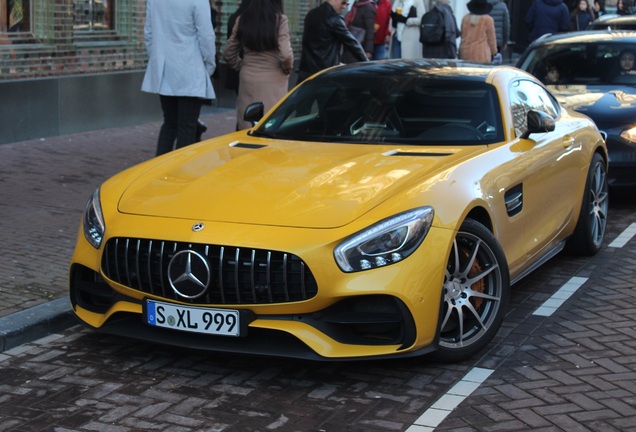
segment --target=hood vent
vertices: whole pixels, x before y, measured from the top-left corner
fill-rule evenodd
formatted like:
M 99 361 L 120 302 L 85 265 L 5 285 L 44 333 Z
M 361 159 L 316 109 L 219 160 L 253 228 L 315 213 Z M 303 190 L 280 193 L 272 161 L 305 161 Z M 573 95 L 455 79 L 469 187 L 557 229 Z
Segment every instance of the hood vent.
M 267 146 L 265 145 L 254 144 L 240 143 L 233 143 L 229 145 L 232 147 L 240 148 L 253 149 L 259 149 Z

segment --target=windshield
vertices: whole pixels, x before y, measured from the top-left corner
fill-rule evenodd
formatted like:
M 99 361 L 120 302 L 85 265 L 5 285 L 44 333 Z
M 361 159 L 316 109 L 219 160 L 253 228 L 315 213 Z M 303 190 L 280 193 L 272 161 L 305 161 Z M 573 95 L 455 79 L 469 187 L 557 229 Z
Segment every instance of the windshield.
M 483 82 L 437 79 L 417 75 L 394 77 L 358 74 L 342 76 L 337 80 L 318 78 L 307 81 L 293 92 L 251 135 L 293 140 L 357 143 L 439 144 L 486 144 L 503 140 L 503 131 L 497 95 L 494 87 Z
M 532 51 L 524 61 L 521 68 L 531 73 L 547 85 L 570 85 L 574 84 L 587 85 L 605 85 L 609 84 L 636 85 L 636 66 L 635 62 L 636 48 L 635 44 L 607 43 L 576 43 L 574 44 L 551 44 L 540 46 Z

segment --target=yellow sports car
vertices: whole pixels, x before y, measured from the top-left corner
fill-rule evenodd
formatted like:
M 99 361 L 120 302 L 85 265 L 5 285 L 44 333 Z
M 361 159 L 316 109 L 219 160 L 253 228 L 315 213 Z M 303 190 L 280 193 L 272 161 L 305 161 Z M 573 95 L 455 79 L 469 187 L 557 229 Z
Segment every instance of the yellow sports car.
M 562 108 L 538 80 L 517 68 L 485 66 L 452 61 L 395 60 L 334 67 L 306 80 L 263 117 L 262 103 L 249 106 L 244 117 L 255 123 L 254 128 L 202 142 L 145 162 L 108 179 L 88 200 L 70 268 L 70 297 L 75 314 L 93 329 L 160 343 L 227 352 L 275 355 L 325 360 L 411 356 L 434 352 L 439 360 L 456 361 L 468 358 L 486 346 L 500 328 L 512 285 L 567 246 L 578 253 L 595 254 L 602 246 L 607 216 L 607 148 L 595 125 L 585 116 Z

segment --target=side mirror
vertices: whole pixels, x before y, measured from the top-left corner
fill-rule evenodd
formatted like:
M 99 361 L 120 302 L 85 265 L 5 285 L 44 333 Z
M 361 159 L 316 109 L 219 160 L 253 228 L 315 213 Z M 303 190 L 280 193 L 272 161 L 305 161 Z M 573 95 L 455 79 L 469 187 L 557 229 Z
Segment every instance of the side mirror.
M 520 138 L 527 139 L 530 134 L 537 133 L 543 133 L 553 131 L 555 130 L 555 121 L 552 117 L 545 113 L 537 111 L 532 110 L 527 113 L 527 131 Z
M 248 105 L 245 110 L 243 120 L 250 122 L 253 126 L 257 124 L 259 120 L 263 117 L 264 113 L 264 102 L 255 102 Z

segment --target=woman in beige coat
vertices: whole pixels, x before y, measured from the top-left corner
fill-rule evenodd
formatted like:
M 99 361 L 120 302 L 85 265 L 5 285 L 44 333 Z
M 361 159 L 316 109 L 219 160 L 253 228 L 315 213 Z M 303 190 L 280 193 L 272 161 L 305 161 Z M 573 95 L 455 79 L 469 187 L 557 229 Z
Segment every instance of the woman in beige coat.
M 467 5 L 469 12 L 462 20 L 461 29 L 461 41 L 459 53 L 459 59 L 480 63 L 491 63 L 493 56 L 497 53 L 497 49 L 495 27 L 493 18 L 488 15 L 492 8 L 492 4 L 489 4 L 487 0 L 471 0 Z
M 243 115 L 246 107 L 252 102 L 263 102 L 266 111 L 273 107 L 288 91 L 289 83 L 289 76 L 292 70 L 293 60 L 293 54 L 290 39 L 288 19 L 283 13 L 282 0 L 250 0 L 249 4 L 237 19 L 222 56 L 231 68 L 239 70 L 239 88 L 236 105 L 238 129 L 247 129 L 253 125 L 243 120 Z

